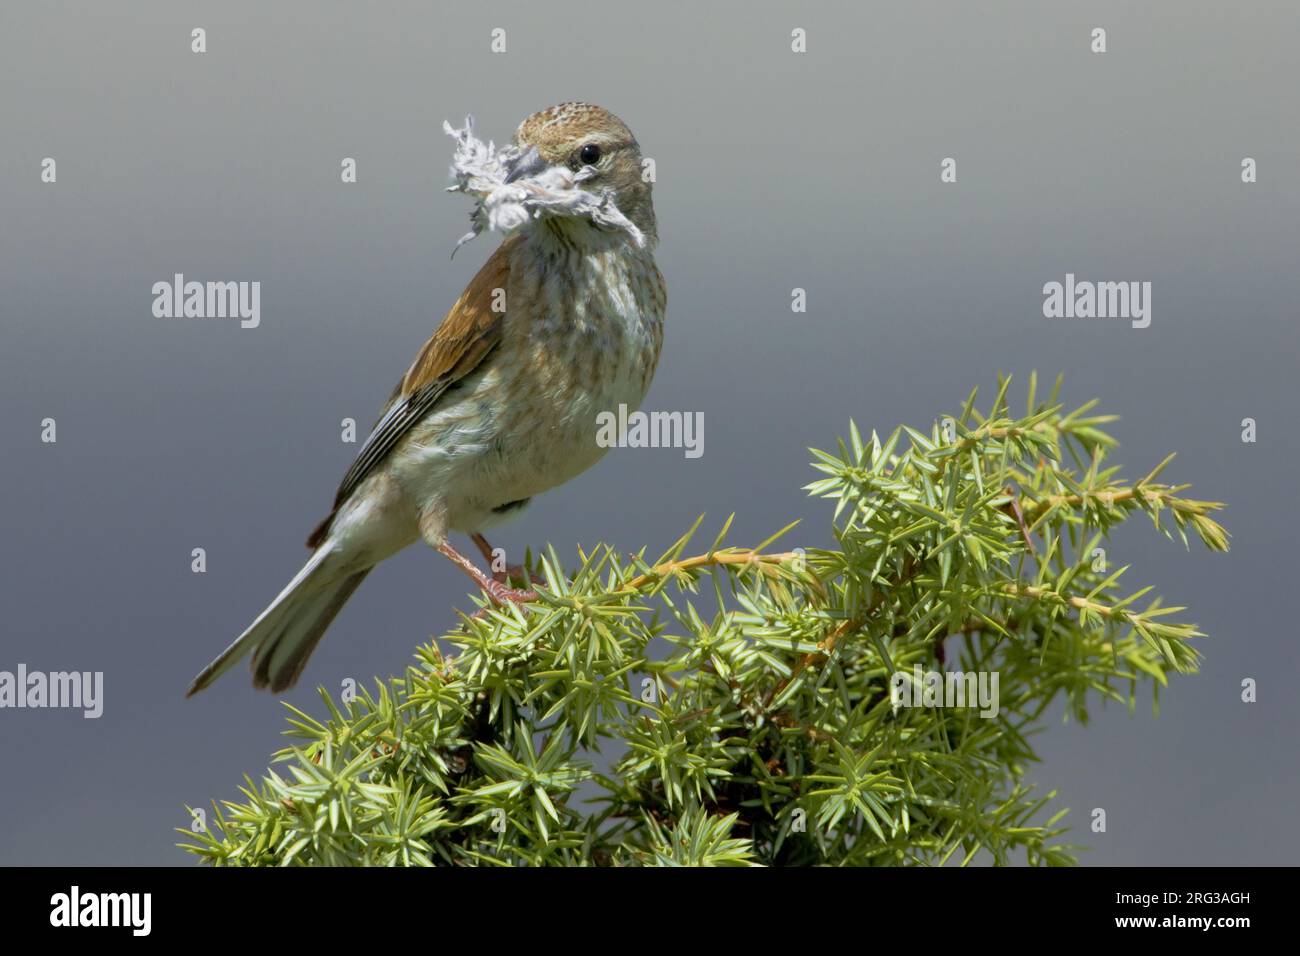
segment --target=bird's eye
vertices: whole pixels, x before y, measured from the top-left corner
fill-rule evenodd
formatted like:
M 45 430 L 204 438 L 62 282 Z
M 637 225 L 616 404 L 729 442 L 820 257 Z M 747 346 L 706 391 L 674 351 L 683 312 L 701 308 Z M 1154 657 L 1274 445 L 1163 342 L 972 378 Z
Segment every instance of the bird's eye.
M 593 165 L 598 162 L 601 157 L 601 150 L 595 143 L 589 143 L 582 146 L 579 152 L 579 158 L 584 165 Z

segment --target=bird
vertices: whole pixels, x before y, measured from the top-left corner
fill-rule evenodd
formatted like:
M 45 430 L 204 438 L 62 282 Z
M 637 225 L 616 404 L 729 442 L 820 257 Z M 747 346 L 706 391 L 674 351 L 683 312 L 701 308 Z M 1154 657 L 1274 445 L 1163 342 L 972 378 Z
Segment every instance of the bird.
M 249 627 L 195 677 L 186 696 L 193 696 L 251 654 L 253 685 L 277 693 L 293 687 L 330 624 L 375 565 L 421 540 L 457 565 L 499 606 L 536 600 L 536 591 L 510 586 L 510 571 L 486 572 L 452 545 L 452 532 L 468 535 L 491 567 L 493 551 L 483 533 L 518 515 L 534 497 L 584 473 L 609 450 L 597 438 L 599 413 L 640 406 L 649 388 L 662 348 L 667 286 L 653 256 L 658 243 L 651 177 L 644 176 L 640 146 L 627 125 L 609 110 L 586 102 L 566 102 L 531 114 L 516 128 L 508 181 L 560 167 L 582 175 L 583 187 L 608 195 L 643 235 L 638 238 L 578 213 L 535 217 L 508 234 L 465 288 L 398 382 L 337 491 L 332 510 L 306 540 L 311 552 L 305 564 Z

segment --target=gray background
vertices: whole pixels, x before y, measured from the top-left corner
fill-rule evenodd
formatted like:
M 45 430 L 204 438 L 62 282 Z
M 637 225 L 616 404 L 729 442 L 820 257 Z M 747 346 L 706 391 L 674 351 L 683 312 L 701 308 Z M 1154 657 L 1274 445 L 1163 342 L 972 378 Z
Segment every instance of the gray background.
M 925 425 L 997 372 L 1067 374 L 1067 398 L 1121 413 L 1119 460 L 1135 475 L 1178 450 L 1171 476 L 1230 503 L 1231 555 L 1185 552 L 1135 521 L 1110 551 L 1209 632 L 1203 674 L 1174 681 L 1160 716 L 1097 707 L 1092 727 L 1051 725 L 1031 778 L 1059 789 L 1090 864 L 1292 863 L 1296 848 L 1295 426 L 1300 15 L 1294 3 L 1063 3 L 575 4 L 221 3 L 6 3 L 0 17 L 0 488 L 3 492 L 1 668 L 104 670 L 107 710 L 97 722 L 70 712 L 0 711 L 0 863 L 187 863 L 170 828 L 188 823 L 182 806 L 227 796 L 282 743 L 283 709 L 238 672 L 190 702 L 181 696 L 191 676 L 262 608 L 306 557 L 302 545 L 356 449 L 337 437 L 343 416 L 368 426 L 398 375 L 497 240 L 485 236 L 448 261 L 470 203 L 442 191 L 451 150 L 440 123 L 474 112 L 483 135 L 504 139 L 527 113 L 563 99 L 592 99 L 620 113 L 658 164 L 657 200 L 670 305 L 665 351 L 647 407 L 705 413 L 705 456 L 693 461 L 672 450 L 619 451 L 497 534 L 503 545 L 664 547 L 702 511 L 715 523 L 736 510 L 736 542 L 755 542 L 794 517 L 806 518 L 803 544 L 826 542 L 827 507 L 803 497 L 808 444 L 831 445 L 851 414 L 864 426 Z M 336 623 L 290 701 L 315 708 L 314 684 L 400 671 L 416 642 L 450 625 L 468 584 L 448 563 L 416 547 L 374 573 Z M 153 319 L 150 286 L 177 271 L 199 280 L 261 280 L 263 325 Z M 1153 325 L 1043 319 L 1040 287 L 1065 276 L 1153 282 Z M 1089 29 L 1108 28 L 1110 53 L 1089 53 Z M 1088 833 L 1088 809 L 1107 808 L 1109 833 Z M 958 184 L 939 185 L 938 162 L 958 158 Z M 339 183 L 341 157 L 359 160 L 359 184 Z M 489 30 L 507 28 L 509 53 L 489 54 Z M 1244 676 L 1260 680 L 1260 703 L 1238 701 Z M 191 27 L 208 29 L 208 53 L 189 53 Z M 1239 161 L 1258 159 L 1260 183 L 1240 183 Z M 808 289 L 809 313 L 790 314 L 792 287 Z M 793 26 L 809 31 L 805 56 L 788 51 Z M 58 444 L 40 444 L 39 422 L 57 418 Z M 1259 420 L 1258 444 L 1240 442 L 1242 417 Z M 57 185 L 38 180 L 43 156 L 58 160 Z M 207 548 L 208 573 L 190 573 L 191 548 Z

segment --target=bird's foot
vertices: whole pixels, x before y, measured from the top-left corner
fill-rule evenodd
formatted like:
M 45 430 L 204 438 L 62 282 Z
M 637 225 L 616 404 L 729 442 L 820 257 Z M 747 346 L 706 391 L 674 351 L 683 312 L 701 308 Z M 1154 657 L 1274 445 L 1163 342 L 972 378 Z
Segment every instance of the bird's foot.
M 510 587 L 506 582 L 490 577 L 467 558 L 459 553 L 449 544 L 445 542 L 437 548 L 441 553 L 454 563 L 472 579 L 497 605 L 522 604 L 537 600 L 538 596 L 536 590 Z M 473 616 L 478 617 L 483 615 L 482 609 Z
M 501 606 L 513 604 L 525 604 L 538 600 L 538 595 L 535 590 L 514 588 L 493 579 L 484 590 L 495 603 Z M 489 608 L 483 607 L 470 616 L 476 620 L 485 618 Z
M 483 556 L 492 572 L 493 579 L 502 584 L 508 584 L 512 581 L 526 581 L 527 579 L 524 567 L 519 564 L 508 564 L 501 570 L 496 569 L 500 556 L 482 534 L 476 533 L 470 536 Z
M 501 605 L 530 603 L 538 600 L 538 591 L 531 589 L 517 588 L 493 579 L 488 587 L 484 589 L 495 602 Z
M 539 599 L 536 590 L 514 588 L 495 580 L 491 580 L 482 588 L 498 606 L 506 606 L 512 604 L 526 604 Z M 488 616 L 489 607 L 482 607 L 470 615 L 471 619 L 482 620 Z

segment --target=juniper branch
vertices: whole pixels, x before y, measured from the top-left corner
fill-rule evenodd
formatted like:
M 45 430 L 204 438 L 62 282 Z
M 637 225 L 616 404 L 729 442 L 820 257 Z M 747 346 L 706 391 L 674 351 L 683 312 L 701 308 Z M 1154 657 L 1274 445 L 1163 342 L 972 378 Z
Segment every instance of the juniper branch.
M 1065 412 L 1056 388 L 1041 402 L 1032 376 L 1024 415 L 1011 413 L 1006 378 L 983 410 L 973 390 L 957 413 L 937 420 L 928 432 L 906 427 L 864 437 L 852 423 L 836 454 L 812 450 L 819 478 L 806 490 L 833 503 L 832 546 L 769 550 L 793 525 L 751 548 L 728 546 L 729 519 L 707 549 L 686 555 L 700 520 L 654 562 L 601 545 L 570 568 L 550 549 L 527 569 L 540 597 L 525 609 L 489 607 L 422 648 L 405 672 L 338 700 L 323 690 L 324 717 L 290 708 L 288 746 L 260 782 L 246 780 L 239 799 L 214 804 L 208 828 L 185 832 L 187 850 L 214 865 L 873 865 L 989 861 L 1057 865 L 1075 861 L 1054 793 L 1038 796 L 1023 778 L 1035 755 L 1027 740 L 1062 696 L 1069 716 L 1086 721 L 1091 700 L 1135 702 L 1139 686 L 1166 687 L 1172 674 L 1196 671 L 1200 631 L 1144 588 L 1119 590 L 1130 569 L 1097 566 L 1091 554 L 1117 524 L 1143 512 L 1166 534 L 1192 529 L 1210 550 L 1226 550 L 1229 536 L 1213 516 L 1222 505 L 1181 497 L 1187 486 L 1156 482 L 1170 458 L 1130 485 L 1108 461 L 1116 446 L 1093 402 Z M 995 717 L 965 707 L 904 705 L 897 682 L 918 669 L 941 675 L 951 665 L 964 674 L 999 673 L 1001 692 Z

